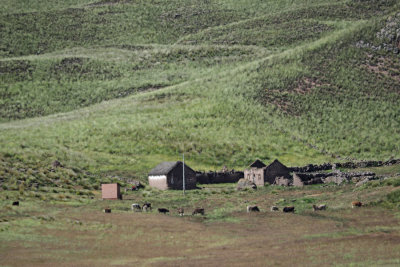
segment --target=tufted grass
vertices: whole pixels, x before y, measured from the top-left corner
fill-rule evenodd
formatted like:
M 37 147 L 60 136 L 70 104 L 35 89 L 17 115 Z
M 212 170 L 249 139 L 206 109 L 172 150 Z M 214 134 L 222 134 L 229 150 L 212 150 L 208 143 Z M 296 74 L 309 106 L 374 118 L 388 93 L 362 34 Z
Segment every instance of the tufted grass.
M 375 34 L 385 25 L 386 18 L 399 8 L 395 1 L 224 1 L 101 1 L 94 5 L 87 1 L 55 2 L 46 6 L 41 2 L 34 6 L 7 2 L 0 17 L 3 28 L 1 42 L 1 99 L 0 150 L 6 187 L 16 188 L 19 180 L 42 179 L 53 160 L 58 159 L 69 169 L 76 173 L 76 179 L 71 182 L 90 189 L 114 176 L 138 179 L 145 182 L 148 171 L 162 160 L 180 160 L 183 152 L 190 167 L 200 170 L 216 170 L 227 164 L 228 168 L 243 169 L 257 157 L 269 162 L 276 158 L 288 165 L 337 161 L 336 156 L 358 159 L 386 159 L 399 156 L 399 108 L 397 73 L 390 76 L 369 72 L 367 68 L 385 57 L 387 68 L 396 69 L 396 55 L 355 48 L 355 43 L 361 39 L 367 42 L 380 43 Z M 60 178 L 68 178 L 71 174 L 58 172 Z M 27 174 L 19 169 L 30 169 L 32 173 Z

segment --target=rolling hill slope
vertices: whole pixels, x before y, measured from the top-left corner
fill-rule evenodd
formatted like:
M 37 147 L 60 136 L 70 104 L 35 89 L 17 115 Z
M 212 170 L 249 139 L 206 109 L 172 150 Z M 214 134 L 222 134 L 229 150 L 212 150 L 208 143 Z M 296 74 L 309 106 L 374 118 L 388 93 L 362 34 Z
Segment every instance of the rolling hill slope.
M 225 165 L 241 169 L 256 158 L 271 160 L 277 158 L 289 165 L 338 161 L 337 157 L 357 159 L 386 159 L 400 156 L 400 96 L 399 47 L 400 9 L 398 1 L 302 1 L 239 1 L 229 0 L 207 1 L 75 1 L 38 2 L 35 6 L 24 5 L 20 2 L 4 1 L 5 8 L 0 15 L 0 72 L 1 76 L 0 99 L 0 170 L 4 183 L 16 187 L 18 180 L 33 181 L 48 178 L 48 168 L 53 160 L 59 159 L 67 168 L 56 172 L 48 183 L 64 179 L 90 187 L 111 175 L 140 178 L 144 182 L 147 171 L 161 160 L 178 160 L 184 152 L 190 166 L 196 169 L 214 169 Z

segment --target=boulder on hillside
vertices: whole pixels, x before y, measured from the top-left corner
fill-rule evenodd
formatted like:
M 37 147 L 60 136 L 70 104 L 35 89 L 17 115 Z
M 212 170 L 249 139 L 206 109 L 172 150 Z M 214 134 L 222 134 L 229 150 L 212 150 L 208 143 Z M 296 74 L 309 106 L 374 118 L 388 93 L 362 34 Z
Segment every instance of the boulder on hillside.
M 237 184 L 237 190 L 243 190 L 247 188 L 253 189 L 257 189 L 257 188 L 256 184 L 250 181 L 243 178 L 239 180 Z
M 370 181 L 380 179 L 374 176 L 365 176 L 367 177 L 362 177 L 362 179 L 361 179 L 357 182 L 355 186 L 357 187 L 361 186 Z

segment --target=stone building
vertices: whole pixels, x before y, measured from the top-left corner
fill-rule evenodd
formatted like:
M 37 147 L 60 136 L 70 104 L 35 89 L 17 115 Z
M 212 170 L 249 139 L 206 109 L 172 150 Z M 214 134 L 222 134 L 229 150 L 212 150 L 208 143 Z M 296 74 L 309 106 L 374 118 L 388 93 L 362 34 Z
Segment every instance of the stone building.
M 256 184 L 258 186 L 266 184 L 264 183 L 274 184 L 277 177 L 291 179 L 290 169 L 277 160 L 275 160 L 267 166 L 260 160 L 258 159 L 250 165 L 244 172 L 244 178 Z
M 172 189 L 183 190 L 183 164 L 180 160 L 175 162 L 163 162 L 159 164 L 153 169 L 150 172 L 148 176 L 150 186 L 163 190 Z M 185 164 L 185 171 L 184 169 L 185 177 L 185 189 L 195 189 L 197 180 L 196 179 L 196 172 Z

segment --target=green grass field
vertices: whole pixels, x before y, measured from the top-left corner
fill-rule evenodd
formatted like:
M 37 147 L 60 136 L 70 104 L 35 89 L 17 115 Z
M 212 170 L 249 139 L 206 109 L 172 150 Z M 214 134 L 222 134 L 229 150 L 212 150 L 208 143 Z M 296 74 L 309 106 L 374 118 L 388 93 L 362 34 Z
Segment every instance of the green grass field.
M 248 264 L 256 266 L 274 266 L 278 264 L 285 266 L 312 266 L 331 265 L 356 266 L 375 265 L 396 266 L 400 259 L 399 196 L 399 183 L 394 186 L 386 182 L 373 187 L 368 186 L 357 188 L 353 185 L 333 186 L 315 185 L 302 188 L 267 187 L 238 192 L 233 184 L 207 185 L 197 190 L 188 191 L 184 197 L 180 191 L 161 191 L 149 188 L 125 194 L 122 201 L 101 200 L 98 191 L 93 191 L 92 197 L 58 192 L 35 192 L 39 197 L 33 197 L 31 192 L 3 192 L 0 201 L 0 250 L 2 266 L 56 265 L 69 266 L 113 265 L 168 266 L 185 265 L 208 266 L 223 265 L 242 266 Z M 153 212 L 131 212 L 130 203 L 139 203 L 150 202 L 154 207 Z M 279 206 L 293 205 L 297 208 L 294 214 L 268 211 L 271 205 Z M 260 213 L 246 214 L 246 206 L 256 204 L 261 208 Z M 325 211 L 312 212 L 311 205 L 324 203 L 329 208 Z M 205 216 L 189 214 L 198 206 L 205 208 Z M 349 204 L 354 200 L 361 200 L 365 206 L 360 208 L 352 209 Z M 165 215 L 156 213 L 158 207 L 169 208 L 170 214 Z M 181 218 L 175 210 L 183 206 L 186 214 Z M 11 200 L 20 200 L 20 206 L 11 206 Z M 111 208 L 112 214 L 106 214 L 101 211 L 106 207 Z M 400 181 L 398 176 L 392 181 Z
M 197 170 L 217 170 L 225 166 L 242 170 L 258 157 L 267 163 L 276 159 L 289 166 L 348 160 L 386 160 L 400 157 L 400 2 L 396 0 L 184 0 L 85 0 L 51 1 L 1 0 L 0 29 L 0 265 L 74 265 L 173 266 L 185 264 L 242 266 L 249 263 L 253 265 L 356 266 L 374 265 L 395 266 L 399 264 L 399 166 L 367 169 L 390 179 L 370 182 L 361 187 L 308 186 L 302 189 L 267 187 L 255 191 L 236 192 L 233 185 L 206 186 L 182 196 L 180 191 L 163 192 L 149 188 L 125 195 L 125 201 L 105 202 L 99 199 L 99 184 L 118 181 L 124 187 L 127 178 L 147 183 L 147 173 L 160 162 L 180 160 L 184 152 L 186 164 Z M 174 210 L 181 205 L 190 210 L 197 206 L 206 207 L 207 215 L 203 217 L 129 213 L 130 203 L 144 201 Z M 296 206 L 297 214 L 268 213 L 270 205 L 292 205 Z M 261 214 L 249 217 L 244 211 L 247 204 L 259 204 L 262 210 Z M 326 214 L 310 212 L 311 204 L 328 203 Z M 365 209 L 349 210 L 349 202 L 359 200 L 368 204 Z M 108 204 L 114 212 L 108 217 L 100 211 Z M 53 169 L 50 164 L 58 159 L 65 167 Z M 22 207 L 12 207 L 10 202 L 18 198 Z M 108 242 L 116 248 L 108 251 Z M 182 236 L 176 229 L 187 230 Z
M 396 14 L 397 1 L 105 1 L 98 2 L 78 1 L 31 5 L 6 1 L 0 19 L 2 28 L 0 41 L 1 53 L 0 66 L 1 74 L 0 137 L 2 158 L 9 165 L 15 161 L 39 169 L 57 158 L 70 167 L 90 172 L 103 177 L 115 173 L 132 176 L 145 181 L 145 174 L 161 160 L 178 160 L 184 151 L 191 166 L 198 169 L 217 169 L 225 165 L 242 169 L 257 157 L 268 161 L 277 158 L 289 165 L 335 161 L 337 156 L 358 159 L 386 159 L 399 156 L 399 90 L 398 53 L 355 47 L 356 42 L 395 45 L 395 41 L 377 38 L 375 34 L 387 24 L 387 18 Z M 37 166 L 32 166 L 31 158 L 38 160 Z M 306 145 L 311 143 L 317 150 Z

